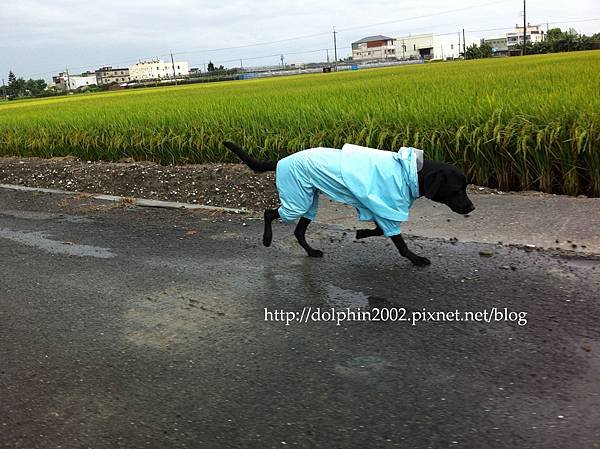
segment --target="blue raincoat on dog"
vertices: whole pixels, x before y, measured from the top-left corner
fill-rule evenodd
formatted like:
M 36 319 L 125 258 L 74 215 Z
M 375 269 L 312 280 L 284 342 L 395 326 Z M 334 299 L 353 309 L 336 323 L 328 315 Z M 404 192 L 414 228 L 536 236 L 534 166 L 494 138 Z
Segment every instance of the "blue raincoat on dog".
M 392 152 L 346 144 L 341 150 L 321 147 L 304 150 L 282 159 L 277 163 L 276 174 L 276 183 L 282 206 L 278 209 L 281 219 L 287 222 L 303 217 L 314 220 L 318 209 L 319 192 L 323 193 L 333 200 L 353 206 L 357 209 L 359 221 L 375 221 L 383 231 L 385 236 L 400 235 L 400 223 L 408 220 L 408 210 L 419 196 L 418 177 L 417 173 L 422 163 L 422 151 L 408 147 L 403 147 L 397 152 Z

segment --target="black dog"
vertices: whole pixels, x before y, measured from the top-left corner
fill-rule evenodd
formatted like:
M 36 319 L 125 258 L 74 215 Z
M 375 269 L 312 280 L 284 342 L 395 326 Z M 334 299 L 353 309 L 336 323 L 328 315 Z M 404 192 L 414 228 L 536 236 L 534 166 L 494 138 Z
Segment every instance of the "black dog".
M 448 164 L 424 159 L 417 173 L 418 179 L 418 193 L 434 201 L 445 204 L 453 211 L 460 214 L 467 214 L 476 209 L 466 194 L 467 182 L 465 176 L 453 166 Z M 225 146 L 234 153 L 255 172 L 276 171 L 279 162 L 286 160 L 286 157 L 280 161 L 271 161 L 257 160 L 246 153 L 238 146 L 230 142 L 224 142 Z M 398 230 L 396 235 L 389 235 L 401 255 L 409 259 L 414 265 L 421 266 L 429 265 L 430 261 L 426 258 L 417 255 L 410 251 Z M 313 249 L 306 241 L 305 237 L 306 229 L 312 220 L 304 216 L 299 216 L 299 221 L 294 232 L 299 243 L 311 257 L 320 257 L 324 254 L 319 250 Z M 263 245 L 270 246 L 272 239 L 272 221 L 280 217 L 279 209 L 271 209 L 264 212 L 265 221 L 264 226 Z M 375 229 L 362 229 L 356 231 L 356 238 L 360 239 L 368 237 L 384 235 L 384 230 L 376 223 Z M 280 174 L 278 169 L 277 177 L 279 183 Z M 293 175 L 286 173 L 288 177 Z M 294 178 L 291 182 L 297 182 Z M 400 165 L 397 170 L 401 170 Z

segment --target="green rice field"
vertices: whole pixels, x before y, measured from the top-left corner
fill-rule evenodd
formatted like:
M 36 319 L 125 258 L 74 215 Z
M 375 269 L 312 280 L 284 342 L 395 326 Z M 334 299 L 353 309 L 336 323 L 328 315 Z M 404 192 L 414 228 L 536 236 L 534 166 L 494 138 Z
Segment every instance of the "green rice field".
M 341 147 L 345 142 L 392 150 L 404 145 L 424 149 L 427 157 L 453 163 L 463 169 L 473 183 L 508 190 L 536 189 L 548 192 L 600 196 L 600 50 L 576 53 L 426 64 L 346 72 L 78 95 L 48 99 L 7 102 L 0 104 L 0 156 L 34 156 L 47 157 L 73 155 L 85 160 L 118 160 L 125 157 L 174 164 L 236 161 L 220 143 L 225 139 L 238 142 L 258 158 L 279 158 L 301 149 L 318 146 Z

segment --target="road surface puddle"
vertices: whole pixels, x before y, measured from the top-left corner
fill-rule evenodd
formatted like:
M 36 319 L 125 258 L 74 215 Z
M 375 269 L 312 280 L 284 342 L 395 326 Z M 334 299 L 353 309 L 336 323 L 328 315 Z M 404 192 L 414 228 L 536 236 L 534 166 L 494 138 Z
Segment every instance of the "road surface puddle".
M 102 258 L 111 258 L 117 256 L 110 249 L 94 246 L 77 244 L 70 241 L 59 241 L 48 238 L 46 233 L 38 231 L 16 231 L 4 228 L 0 228 L 0 238 L 4 238 L 24 245 L 32 247 L 54 254 L 62 254 L 72 256 Z
M 64 221 L 74 223 L 92 223 L 95 221 L 87 217 L 66 214 L 30 211 L 22 210 L 11 210 L 8 209 L 4 210 L 0 210 L 0 215 L 21 219 L 38 221 L 43 220 L 53 220 Z
M 328 301 L 332 306 L 336 307 L 365 308 L 369 306 L 369 296 L 363 293 L 347 289 L 343 289 L 334 285 L 328 285 L 326 288 L 326 292 Z

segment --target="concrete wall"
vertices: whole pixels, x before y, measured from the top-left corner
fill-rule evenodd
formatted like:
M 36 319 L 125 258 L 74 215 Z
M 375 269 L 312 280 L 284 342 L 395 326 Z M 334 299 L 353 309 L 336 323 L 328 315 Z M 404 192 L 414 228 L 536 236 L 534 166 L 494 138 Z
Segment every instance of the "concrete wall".
M 423 52 L 427 52 L 427 49 L 433 49 L 433 34 L 429 33 L 429 34 L 410 36 L 406 36 L 395 39 L 396 53 L 399 59 L 420 59 L 421 53 Z
M 65 73 L 60 73 L 56 76 L 53 76 L 53 82 L 57 88 L 64 91 L 69 90 L 75 90 L 79 88 L 95 85 L 97 84 L 96 75 L 86 74 L 86 76 L 78 75 L 71 75 L 69 76 Z
M 158 60 L 142 61 L 129 67 L 129 76 L 131 80 L 154 80 L 173 78 L 173 64 L 175 68 L 175 75 L 180 76 L 189 75 L 189 70 L 188 63 L 181 61 L 172 63 L 157 59 Z
M 423 56 L 423 59 L 437 60 L 454 59 L 459 58 L 463 48 L 462 35 L 460 37 L 460 47 L 459 44 L 459 33 L 440 36 L 430 33 L 421 35 L 399 37 L 395 40 L 396 52 L 398 59 L 419 59 Z M 467 37 L 466 48 L 474 43 L 478 44 L 478 41 Z
M 95 75 L 91 76 L 69 76 L 69 86 L 70 90 L 74 90 L 83 87 L 91 86 L 92 85 L 96 85 L 97 81 Z

